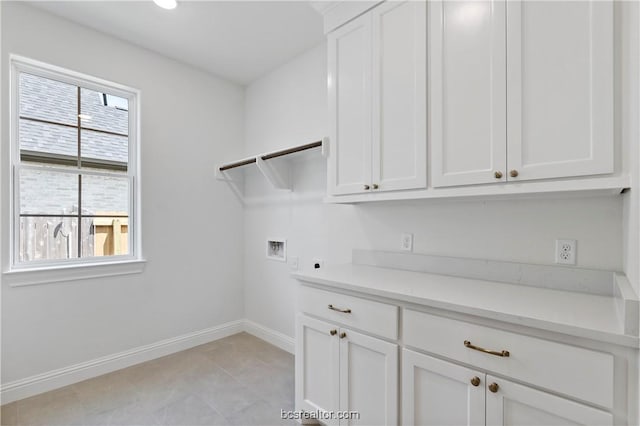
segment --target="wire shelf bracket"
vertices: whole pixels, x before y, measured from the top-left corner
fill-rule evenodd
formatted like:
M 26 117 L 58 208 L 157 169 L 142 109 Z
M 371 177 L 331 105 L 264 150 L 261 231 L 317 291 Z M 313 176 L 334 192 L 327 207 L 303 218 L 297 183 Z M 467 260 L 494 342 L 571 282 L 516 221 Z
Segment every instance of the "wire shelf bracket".
M 235 194 L 242 200 L 243 186 L 243 179 L 232 176 L 230 172 L 254 164 L 260 172 L 271 185 L 274 188 L 279 190 L 292 191 L 292 187 L 290 165 L 288 161 L 277 161 L 289 155 L 317 148 L 321 148 L 322 156 L 326 158 L 328 154 L 328 138 L 324 137 L 322 140 L 266 153 L 227 163 L 218 166 L 215 171 L 216 179 L 227 182 Z

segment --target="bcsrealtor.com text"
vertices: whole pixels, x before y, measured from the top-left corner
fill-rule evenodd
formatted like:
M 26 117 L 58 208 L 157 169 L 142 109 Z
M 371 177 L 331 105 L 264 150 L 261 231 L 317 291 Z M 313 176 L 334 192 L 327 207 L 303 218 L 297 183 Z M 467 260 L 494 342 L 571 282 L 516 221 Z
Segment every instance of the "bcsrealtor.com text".
M 288 420 L 360 420 L 360 413 L 357 411 L 334 411 L 316 410 L 312 411 L 296 410 L 281 410 L 281 418 Z

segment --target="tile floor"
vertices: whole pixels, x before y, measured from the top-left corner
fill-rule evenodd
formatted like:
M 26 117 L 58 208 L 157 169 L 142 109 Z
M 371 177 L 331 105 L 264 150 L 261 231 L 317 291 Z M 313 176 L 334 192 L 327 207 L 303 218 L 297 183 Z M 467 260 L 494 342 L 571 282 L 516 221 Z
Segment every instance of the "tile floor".
M 84 425 L 88 426 L 109 425 L 262 425 L 295 424 L 280 419 L 280 409 L 292 410 L 294 395 L 294 356 L 246 333 L 240 333 L 214 342 L 128 368 L 6 405 L 2 407 L 2 425 Z

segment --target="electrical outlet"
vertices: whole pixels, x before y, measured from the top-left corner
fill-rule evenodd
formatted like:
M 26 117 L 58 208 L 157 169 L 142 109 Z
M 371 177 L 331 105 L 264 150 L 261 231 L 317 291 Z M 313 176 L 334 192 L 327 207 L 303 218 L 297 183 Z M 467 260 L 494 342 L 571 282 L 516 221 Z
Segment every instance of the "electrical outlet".
M 562 240 L 558 239 L 560 240 L 556 240 L 556 264 L 565 264 L 576 265 L 576 256 L 577 244 L 576 240 Z
M 312 267 L 315 269 L 319 269 L 324 266 L 324 262 L 322 259 L 318 258 L 314 258 L 313 260 L 312 258 Z
M 403 233 L 401 236 L 401 250 L 406 251 L 410 251 L 410 253 L 413 249 L 413 234 L 409 233 Z
M 299 266 L 299 258 L 297 257 L 289 257 L 288 263 L 289 265 L 290 270 L 295 271 L 297 271 Z

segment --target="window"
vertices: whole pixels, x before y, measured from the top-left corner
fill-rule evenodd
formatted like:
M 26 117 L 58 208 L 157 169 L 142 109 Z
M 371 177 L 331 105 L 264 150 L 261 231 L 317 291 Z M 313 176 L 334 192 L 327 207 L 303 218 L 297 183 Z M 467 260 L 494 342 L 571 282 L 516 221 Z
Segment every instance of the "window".
M 137 218 L 137 108 L 138 91 L 115 84 L 26 60 L 12 58 L 12 138 L 13 242 L 12 263 L 13 269 L 139 259 L 139 240 Z

